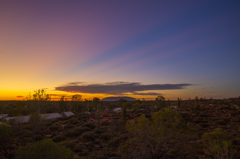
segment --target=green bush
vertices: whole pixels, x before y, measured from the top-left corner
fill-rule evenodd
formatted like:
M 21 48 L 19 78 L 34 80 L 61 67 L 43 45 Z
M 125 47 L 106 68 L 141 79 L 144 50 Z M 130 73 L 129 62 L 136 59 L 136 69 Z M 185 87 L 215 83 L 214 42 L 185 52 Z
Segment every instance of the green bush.
M 67 149 L 58 145 L 58 144 L 49 139 L 46 139 L 39 142 L 29 145 L 23 147 L 19 147 L 17 151 L 16 152 L 15 158 L 18 159 L 71 159 L 72 157 L 72 151 L 69 149 Z
M 236 151 L 234 148 L 232 143 L 229 139 L 227 132 L 224 131 L 220 128 L 218 128 L 213 131 L 208 133 L 204 133 L 202 136 L 202 140 L 204 145 L 205 145 L 206 149 L 205 150 L 206 155 L 213 156 L 215 157 L 213 158 L 235 158 L 236 152 Z

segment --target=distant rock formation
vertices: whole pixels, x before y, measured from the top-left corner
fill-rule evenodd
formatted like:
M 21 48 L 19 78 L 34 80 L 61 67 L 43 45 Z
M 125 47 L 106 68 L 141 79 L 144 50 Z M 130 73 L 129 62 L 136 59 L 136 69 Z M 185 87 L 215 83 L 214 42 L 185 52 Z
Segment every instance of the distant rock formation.
M 131 97 L 107 97 L 100 100 L 103 101 L 119 101 L 121 98 L 128 101 L 136 101 L 136 99 Z

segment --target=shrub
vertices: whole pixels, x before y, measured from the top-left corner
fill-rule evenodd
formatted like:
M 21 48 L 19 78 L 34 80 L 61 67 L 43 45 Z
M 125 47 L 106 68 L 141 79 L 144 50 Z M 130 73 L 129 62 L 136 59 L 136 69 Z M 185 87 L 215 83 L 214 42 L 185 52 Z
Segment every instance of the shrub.
M 32 138 L 30 137 L 25 137 L 21 139 L 20 142 L 25 145 L 25 144 L 30 143 L 32 143 Z
M 45 125 L 48 126 L 52 125 L 52 122 L 50 121 L 45 121 Z
M 202 136 L 203 143 L 205 144 L 206 148 L 205 153 L 208 155 L 212 155 L 216 158 L 235 158 L 236 152 L 236 151 L 233 146 L 232 142 L 230 141 L 228 135 L 227 137 L 227 133 L 220 128 L 216 128 L 213 132 L 208 133 L 204 133 Z
M 96 132 L 96 134 L 100 134 L 104 132 L 104 130 L 102 129 L 97 129 Z
M 58 135 L 54 137 L 53 136 L 53 141 L 56 142 L 60 142 L 65 140 L 65 136 L 63 134 L 59 134 L 61 135 Z
M 66 126 L 65 125 L 64 129 L 70 129 L 74 128 L 74 125 L 71 124 Z
M 69 149 L 73 150 L 76 144 L 77 143 L 73 140 L 68 140 L 60 142 L 60 145 L 66 147 L 67 148 L 71 148 Z
M 36 141 L 39 141 L 43 139 L 44 137 L 42 135 L 38 134 L 33 136 L 32 135 L 32 139 Z
M 80 134 L 85 133 L 83 132 L 91 131 L 91 129 L 87 127 L 80 127 L 73 129 Z
M 28 145 L 24 147 L 19 147 L 19 148 L 16 153 L 15 158 L 18 159 L 38 159 L 42 158 L 51 159 L 49 158 L 56 159 L 68 159 L 72 158 L 72 151 L 69 149 L 64 148 L 60 146 L 56 143 L 49 139 L 46 139 L 39 142 L 35 143 L 31 145 Z
M 100 124 L 103 126 L 105 125 L 109 125 L 111 123 L 108 121 L 104 121 Z
M 90 131 L 91 131 L 91 129 L 87 127 L 79 127 L 77 128 L 71 129 L 66 132 L 65 135 L 65 136 L 69 137 L 73 137 L 78 136 L 85 132 Z
M 97 126 L 92 122 L 88 122 L 86 123 L 82 126 L 87 127 L 93 129 Z
M 80 122 L 75 118 L 70 118 L 72 119 L 67 120 L 74 125 L 78 124 Z
M 109 142 L 109 147 L 118 148 L 120 143 L 120 138 L 116 137 L 118 138 L 115 138 Z
M 224 120 L 220 120 L 216 121 L 217 124 L 226 125 L 228 123 Z
M 79 132 L 74 129 L 72 129 L 68 130 L 66 133 L 65 131 L 65 136 L 68 137 L 74 137 L 79 135 Z
M 87 132 L 83 134 L 82 137 L 86 140 L 90 141 L 94 141 L 96 136 L 93 132 Z
M 25 130 L 23 134 L 23 137 L 32 137 L 32 131 L 28 130 Z
M 102 133 L 101 136 L 104 140 L 108 140 L 111 139 L 111 134 L 109 133 Z
M 49 130 L 54 131 L 61 129 L 60 128 L 60 126 L 58 125 L 53 125 L 49 127 Z

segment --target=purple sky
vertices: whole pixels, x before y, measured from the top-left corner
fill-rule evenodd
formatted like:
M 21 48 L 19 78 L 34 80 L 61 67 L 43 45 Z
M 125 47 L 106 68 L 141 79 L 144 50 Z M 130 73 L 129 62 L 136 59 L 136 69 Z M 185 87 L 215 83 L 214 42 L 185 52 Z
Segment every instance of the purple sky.
M 47 88 L 49 93 L 55 94 L 74 93 L 82 93 L 84 99 L 96 96 L 102 98 L 107 96 L 123 94 L 138 98 L 154 99 L 157 94 L 162 95 L 169 99 L 202 97 L 224 98 L 240 96 L 240 19 L 240 1 L 191 1 L 184 1 L 118 0 L 80 0 L 50 0 L 33 1 L 27 0 L 0 1 L 0 69 L 0 100 L 11 99 L 16 99 L 16 96 L 24 96 L 36 89 Z M 119 81 L 130 84 L 135 83 L 134 90 L 120 89 L 123 85 L 119 85 Z M 69 90 L 72 82 L 85 82 L 74 85 L 79 89 L 73 91 Z M 186 84 L 182 87 L 158 87 L 154 88 L 146 86 L 172 85 L 176 86 Z M 117 82 L 116 90 L 112 91 L 112 85 L 106 84 Z M 101 85 L 101 93 L 96 87 L 92 85 Z

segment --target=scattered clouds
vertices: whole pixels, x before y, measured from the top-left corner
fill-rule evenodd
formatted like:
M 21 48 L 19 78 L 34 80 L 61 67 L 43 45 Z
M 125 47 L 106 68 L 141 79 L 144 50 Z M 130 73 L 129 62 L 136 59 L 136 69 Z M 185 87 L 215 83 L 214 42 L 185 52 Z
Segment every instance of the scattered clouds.
M 151 92 L 147 93 L 141 91 L 161 90 L 170 90 L 183 89 L 188 86 L 192 86 L 192 84 L 185 83 L 179 84 L 155 84 L 145 85 L 138 82 L 131 82 L 133 83 L 127 82 L 110 82 L 102 84 L 89 84 L 82 82 L 72 82 L 65 85 L 57 87 L 55 87 L 55 90 L 60 91 L 70 92 L 79 93 L 102 94 L 123 95 L 129 93 L 133 94 L 134 95 L 162 95 L 160 94 L 155 92 Z

